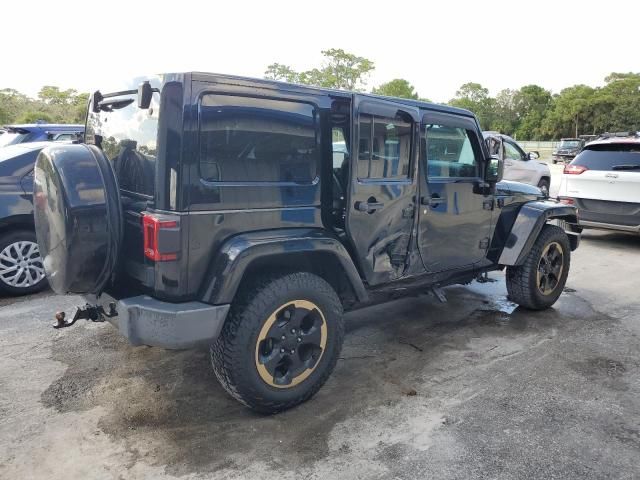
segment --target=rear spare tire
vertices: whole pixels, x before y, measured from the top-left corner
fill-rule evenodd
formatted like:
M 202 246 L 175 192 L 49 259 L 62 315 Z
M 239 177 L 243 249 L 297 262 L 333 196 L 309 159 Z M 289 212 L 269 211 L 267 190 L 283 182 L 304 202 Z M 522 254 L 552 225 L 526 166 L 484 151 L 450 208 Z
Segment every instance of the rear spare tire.
M 45 271 L 51 287 L 57 293 L 89 293 L 100 294 L 114 273 L 122 237 L 122 212 L 118 184 L 111 164 L 99 148 L 91 145 L 76 144 L 72 145 L 53 145 L 42 150 L 37 159 L 34 174 L 34 216 L 37 240 Z

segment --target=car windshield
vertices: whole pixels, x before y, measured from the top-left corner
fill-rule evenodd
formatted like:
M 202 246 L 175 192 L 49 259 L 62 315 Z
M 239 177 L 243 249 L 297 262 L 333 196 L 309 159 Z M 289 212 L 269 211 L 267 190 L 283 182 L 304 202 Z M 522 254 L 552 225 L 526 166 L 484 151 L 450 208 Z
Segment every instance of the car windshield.
M 112 163 L 117 176 L 120 188 L 123 192 L 146 197 L 153 197 L 154 191 L 157 140 L 160 93 L 153 93 L 150 108 L 142 109 L 137 106 L 137 91 L 128 91 L 116 96 L 104 98 L 100 103 L 99 112 L 93 112 L 93 104 L 90 104 L 86 132 L 86 143 L 98 145 Z
M 9 131 L 0 136 L 0 147 L 21 143 L 23 139 L 27 137 L 29 133 L 21 133 Z
M 640 168 L 640 143 L 634 144 L 615 144 L 593 145 L 582 151 L 571 164 L 583 166 L 591 170 L 607 171 L 614 170 L 628 170 L 638 172 Z
M 575 140 L 562 140 L 560 144 L 559 148 L 564 149 L 574 149 L 579 147 L 580 143 L 579 141 Z

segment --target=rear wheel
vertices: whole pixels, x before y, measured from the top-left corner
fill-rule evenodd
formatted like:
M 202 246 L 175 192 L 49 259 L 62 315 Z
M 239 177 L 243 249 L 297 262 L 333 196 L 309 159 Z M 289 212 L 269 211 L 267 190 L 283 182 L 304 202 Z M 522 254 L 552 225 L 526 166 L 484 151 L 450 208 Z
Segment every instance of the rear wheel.
M 507 267 L 506 282 L 509 299 L 523 307 L 534 310 L 540 310 L 548 308 L 556 302 L 564 288 L 568 274 L 570 263 L 570 245 L 567 235 L 560 227 L 553 225 L 545 225 L 522 265 Z
M 44 269 L 37 242 L 35 233 L 28 230 L 17 230 L 5 234 L 0 237 L 0 290 L 13 295 L 21 295 L 38 292 L 47 286 Z
M 335 367 L 344 337 L 344 327 L 340 300 L 331 286 L 321 278 L 310 273 L 302 272 L 264 278 L 240 291 L 238 302 L 234 303 L 220 336 L 210 348 L 213 369 L 217 378 L 229 394 L 250 408 L 263 413 L 273 413 L 288 409 L 305 401 L 318 391 Z

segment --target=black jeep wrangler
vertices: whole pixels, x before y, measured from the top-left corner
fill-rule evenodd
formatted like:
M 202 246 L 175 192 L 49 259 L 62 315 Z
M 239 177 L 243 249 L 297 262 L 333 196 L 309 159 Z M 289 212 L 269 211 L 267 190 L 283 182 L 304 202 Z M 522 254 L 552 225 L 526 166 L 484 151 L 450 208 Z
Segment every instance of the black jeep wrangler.
M 132 344 L 184 348 L 208 342 L 215 374 L 226 390 L 245 405 L 262 412 L 278 412 L 307 400 L 323 385 L 337 362 L 344 334 L 343 312 L 408 292 L 431 291 L 442 299 L 441 286 L 470 282 L 489 271 L 505 269 L 509 298 L 526 309 L 543 309 L 552 306 L 564 289 L 572 252 L 579 244 L 576 209 L 544 199 L 539 188 L 501 180 L 502 164 L 489 156 L 476 118 L 468 111 L 422 102 L 205 73 L 185 73 L 135 80 L 128 88 L 110 93 L 95 91 L 90 100 L 84 144 L 50 146 L 39 155 L 35 171 L 34 196 L 37 239 L 48 279 L 55 292 L 83 294 L 91 298 L 70 322 L 58 313 L 59 328 L 81 318 L 110 321 Z

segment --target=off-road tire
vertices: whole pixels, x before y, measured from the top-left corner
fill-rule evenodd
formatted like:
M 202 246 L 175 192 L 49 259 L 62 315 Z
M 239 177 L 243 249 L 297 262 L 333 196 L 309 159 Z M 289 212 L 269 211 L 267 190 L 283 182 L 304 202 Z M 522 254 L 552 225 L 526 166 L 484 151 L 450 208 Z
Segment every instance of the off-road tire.
M 289 409 L 311 398 L 323 385 L 335 367 L 342 346 L 344 335 L 344 326 L 342 305 L 334 289 L 322 278 L 308 272 L 298 272 L 263 277 L 242 288 L 232 306 L 219 338 L 210 346 L 210 356 L 213 369 L 218 380 L 229 394 L 248 407 L 259 412 L 269 414 Z M 260 332 L 272 312 L 294 300 L 303 300 L 311 302 L 317 306 L 323 315 L 327 329 L 325 348 L 312 373 L 298 384 L 287 388 L 276 388 L 265 383 L 258 371 L 255 358 L 256 346 Z
M 567 235 L 561 227 L 547 224 L 543 228 L 522 265 L 518 266 L 508 266 L 506 273 L 506 283 L 509 299 L 522 307 L 533 310 L 542 310 L 550 307 L 557 301 L 565 286 L 570 264 L 570 244 Z M 543 295 L 540 291 L 537 284 L 537 272 L 542 254 L 546 246 L 554 242 L 560 244 L 563 251 L 563 268 L 557 285 L 551 294 Z
M 13 286 L 0 279 L 0 292 L 15 296 L 31 294 L 38 292 L 46 288 L 48 284 L 46 277 L 42 277 L 37 283 L 27 286 Z M 1 234 L 0 235 L 0 252 L 10 245 L 19 242 L 28 242 L 37 243 L 35 232 L 28 230 L 14 230 Z

